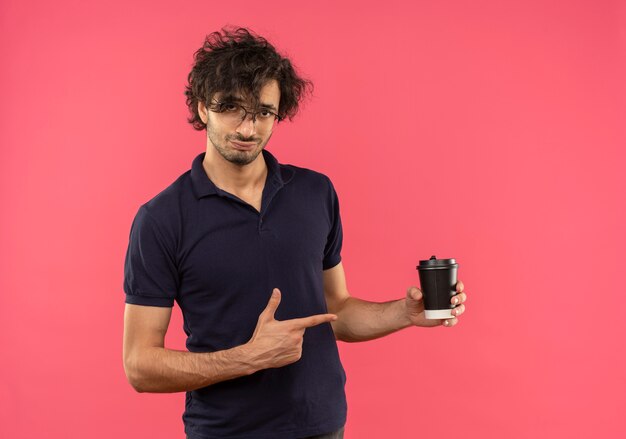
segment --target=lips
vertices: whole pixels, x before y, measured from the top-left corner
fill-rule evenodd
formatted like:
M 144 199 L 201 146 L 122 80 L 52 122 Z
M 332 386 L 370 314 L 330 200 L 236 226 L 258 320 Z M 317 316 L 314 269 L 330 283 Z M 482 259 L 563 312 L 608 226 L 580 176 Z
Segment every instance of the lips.
M 249 150 L 256 146 L 256 143 L 243 143 L 231 141 L 231 143 L 236 149 L 243 150 Z

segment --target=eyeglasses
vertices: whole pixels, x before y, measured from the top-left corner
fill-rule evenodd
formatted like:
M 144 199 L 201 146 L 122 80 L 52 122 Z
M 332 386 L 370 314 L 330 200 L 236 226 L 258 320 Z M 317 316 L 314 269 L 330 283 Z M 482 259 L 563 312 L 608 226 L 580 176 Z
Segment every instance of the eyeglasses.
M 230 102 L 220 102 L 218 101 L 211 104 L 210 110 L 219 114 L 224 123 L 235 126 L 239 125 L 246 119 L 248 114 L 251 114 L 253 122 L 259 126 L 265 128 L 269 128 L 273 125 L 275 121 L 280 121 L 281 119 L 277 114 L 267 109 L 262 109 L 258 111 L 251 111 L 236 103 Z

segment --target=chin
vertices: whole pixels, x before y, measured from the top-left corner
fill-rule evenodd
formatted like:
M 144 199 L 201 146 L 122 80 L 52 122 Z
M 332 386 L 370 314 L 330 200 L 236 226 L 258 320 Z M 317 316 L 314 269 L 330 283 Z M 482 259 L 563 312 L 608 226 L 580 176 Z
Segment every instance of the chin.
M 244 151 L 234 150 L 237 151 L 233 154 L 229 154 L 225 159 L 234 164 L 241 165 L 247 165 L 253 162 L 258 156 L 261 152 L 262 148 L 249 151 Z

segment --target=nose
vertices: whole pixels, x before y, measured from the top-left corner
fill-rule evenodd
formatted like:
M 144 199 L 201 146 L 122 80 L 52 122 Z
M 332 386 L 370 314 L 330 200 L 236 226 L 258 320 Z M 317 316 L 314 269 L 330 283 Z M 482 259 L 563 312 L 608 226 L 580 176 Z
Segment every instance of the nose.
M 252 120 L 254 115 L 250 114 L 246 114 L 246 116 L 237 128 L 237 132 L 241 134 L 243 137 L 247 138 L 254 135 L 256 132 L 255 122 Z

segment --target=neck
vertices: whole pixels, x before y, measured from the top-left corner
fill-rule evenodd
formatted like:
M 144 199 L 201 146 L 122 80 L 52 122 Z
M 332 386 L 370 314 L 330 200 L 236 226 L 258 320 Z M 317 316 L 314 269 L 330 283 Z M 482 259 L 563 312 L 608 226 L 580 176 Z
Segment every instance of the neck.
M 223 190 L 235 193 L 247 192 L 261 189 L 264 185 L 268 171 L 266 163 L 262 151 L 254 161 L 246 165 L 239 165 L 232 163 L 225 159 L 212 147 L 208 147 L 203 162 L 203 167 L 208 176 L 215 185 Z

